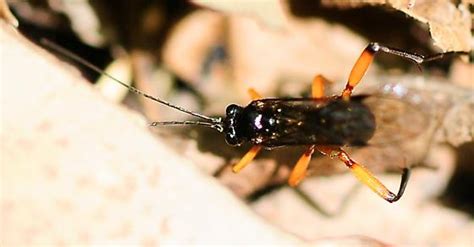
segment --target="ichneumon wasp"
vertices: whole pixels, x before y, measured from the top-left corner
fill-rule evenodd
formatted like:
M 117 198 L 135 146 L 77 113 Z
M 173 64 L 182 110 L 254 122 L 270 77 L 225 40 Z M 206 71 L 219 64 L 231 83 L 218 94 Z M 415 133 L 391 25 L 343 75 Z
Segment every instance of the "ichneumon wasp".
M 324 96 L 324 85 L 329 81 L 319 74 L 313 79 L 311 97 L 305 98 L 264 98 L 251 87 L 248 92 L 253 100 L 246 106 L 230 105 L 226 108 L 226 114 L 224 118 L 209 117 L 183 108 L 147 94 L 118 80 L 76 55 L 44 39 L 42 44 L 90 68 L 98 73 L 103 74 L 135 93 L 167 106 L 201 119 L 202 120 L 152 122 L 150 126 L 181 125 L 197 125 L 209 127 L 225 134 L 225 141 L 232 146 L 239 146 L 244 143 L 249 143 L 254 146 L 231 168 L 236 174 L 249 164 L 262 149 L 270 149 L 286 146 L 306 146 L 305 150 L 296 163 L 290 174 L 288 181 L 290 186 L 297 186 L 305 176 L 311 157 L 315 150 L 324 155 L 337 158 L 347 166 L 360 181 L 385 200 L 391 203 L 400 199 L 404 193 L 410 174 L 409 168 L 403 168 L 400 186 L 396 194 L 387 189 L 367 168 L 352 159 L 342 147 L 346 146 L 362 146 L 367 144 L 374 135 L 377 126 L 374 114 L 365 101 L 369 96 L 353 96 L 352 91 L 362 79 L 377 53 L 381 52 L 401 57 L 410 60 L 419 66 L 424 63 L 442 58 L 447 55 L 456 54 L 466 54 L 466 52 L 447 52 L 425 57 L 421 55 L 392 48 L 376 43 L 371 43 L 365 48 L 353 67 L 350 73 L 347 84 L 340 95 L 328 97 Z

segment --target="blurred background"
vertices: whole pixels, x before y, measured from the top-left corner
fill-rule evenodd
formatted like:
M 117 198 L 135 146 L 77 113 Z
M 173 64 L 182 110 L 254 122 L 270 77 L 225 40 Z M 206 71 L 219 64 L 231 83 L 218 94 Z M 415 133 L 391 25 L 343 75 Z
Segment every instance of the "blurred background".
M 251 100 L 246 91 L 250 86 L 266 97 L 299 97 L 308 95 L 312 78 L 318 73 L 333 81 L 327 88 L 327 95 L 340 93 L 355 61 L 370 41 L 420 54 L 427 55 L 448 51 L 470 51 L 472 47 L 472 5 L 469 1 L 427 0 L 369 1 L 365 0 L 241 1 L 234 0 L 158 1 L 82 1 L 40 0 L 20 1 L 8 0 L 7 4 L 19 23 L 18 31 L 37 44 L 45 38 L 71 51 L 110 74 L 147 93 L 191 110 L 214 116 L 223 116 L 226 106 L 231 103 L 245 105 Z M 415 170 L 408 185 L 406 196 L 393 206 L 378 198 L 355 180 L 339 162 L 315 155 L 311 163 L 310 176 L 295 190 L 285 185 L 289 172 L 303 149 L 295 148 L 262 152 L 252 164 L 239 174 L 233 174 L 229 168 L 248 150 L 249 146 L 236 148 L 227 146 L 222 135 L 203 128 L 152 128 L 151 132 L 197 166 L 201 171 L 214 177 L 248 205 L 258 215 L 275 226 L 307 241 L 342 239 L 349 236 L 374 239 L 373 244 L 422 245 L 473 244 L 474 189 L 474 119 L 473 65 L 468 56 L 451 56 L 422 65 L 422 70 L 412 63 L 395 56 L 380 54 L 375 59 L 361 85 L 354 93 L 397 94 L 397 88 L 403 88 L 405 93 L 396 97 L 415 106 L 425 118 L 425 128 L 417 138 L 349 150 L 353 157 L 373 171 L 394 191 L 398 187 L 401 166 L 409 165 Z M 117 103 L 122 102 L 141 113 L 150 121 L 187 120 L 188 116 L 129 93 L 114 82 L 67 58 L 58 56 L 77 67 L 96 89 Z M 400 112 L 396 117 L 409 126 L 410 118 Z M 392 130 L 386 135 L 397 135 L 402 130 Z

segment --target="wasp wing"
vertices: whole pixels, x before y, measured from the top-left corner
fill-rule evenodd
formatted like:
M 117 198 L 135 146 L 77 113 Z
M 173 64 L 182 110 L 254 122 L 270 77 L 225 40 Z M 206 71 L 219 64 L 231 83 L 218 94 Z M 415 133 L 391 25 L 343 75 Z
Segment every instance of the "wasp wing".
M 386 95 L 372 95 L 364 99 L 363 103 L 371 110 L 375 118 L 376 124 L 376 129 L 374 135 L 367 144 L 374 145 L 387 144 L 397 142 L 402 142 L 408 140 L 412 140 L 427 130 L 428 122 L 429 118 L 427 113 L 423 112 L 419 106 L 395 97 Z

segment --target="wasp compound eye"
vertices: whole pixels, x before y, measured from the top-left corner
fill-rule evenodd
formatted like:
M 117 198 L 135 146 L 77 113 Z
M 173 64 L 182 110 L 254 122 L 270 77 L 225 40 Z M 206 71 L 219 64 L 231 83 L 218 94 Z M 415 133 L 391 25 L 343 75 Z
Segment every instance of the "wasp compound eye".
M 226 111 L 226 116 L 230 116 L 230 115 L 234 116 L 240 112 L 241 112 L 242 109 L 243 108 L 235 104 L 230 104 L 232 105 L 227 106 Z

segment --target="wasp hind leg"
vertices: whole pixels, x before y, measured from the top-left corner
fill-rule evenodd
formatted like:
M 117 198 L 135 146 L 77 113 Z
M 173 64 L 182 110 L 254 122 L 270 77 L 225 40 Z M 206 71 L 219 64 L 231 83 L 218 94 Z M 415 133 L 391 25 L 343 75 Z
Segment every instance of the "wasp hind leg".
M 316 147 L 322 154 L 330 156 L 337 156 L 341 161 L 345 163 L 347 167 L 351 170 L 358 180 L 367 186 L 373 191 L 381 197 L 387 201 L 391 203 L 398 201 L 402 196 L 404 192 L 410 175 L 410 171 L 408 168 L 404 168 L 398 193 L 395 194 L 386 188 L 369 170 L 362 165 L 352 160 L 346 152 L 340 148 L 322 147 Z
M 344 100 L 349 100 L 351 95 L 354 88 L 360 81 L 365 74 L 368 68 L 373 61 L 376 54 L 380 52 L 397 56 L 411 61 L 418 65 L 418 66 L 424 63 L 440 59 L 446 56 L 451 55 L 457 54 L 462 55 L 462 54 L 466 55 L 470 54 L 468 52 L 460 51 L 453 51 L 435 54 L 426 57 L 422 55 L 416 54 L 393 48 L 388 47 L 375 42 L 372 42 L 366 47 L 354 65 L 350 73 L 346 86 L 341 95 Z

